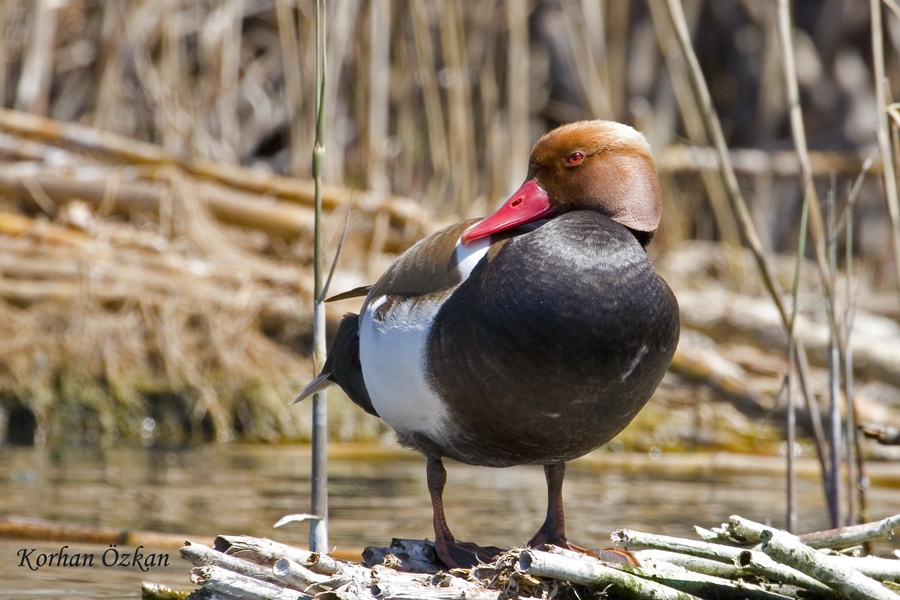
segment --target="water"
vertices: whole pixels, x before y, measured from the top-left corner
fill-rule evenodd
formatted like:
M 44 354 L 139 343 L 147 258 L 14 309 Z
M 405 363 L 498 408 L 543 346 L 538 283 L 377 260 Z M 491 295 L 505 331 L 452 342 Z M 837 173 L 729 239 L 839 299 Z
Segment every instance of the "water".
M 207 445 L 176 449 L 118 446 L 107 450 L 76 448 L 62 450 L 7 448 L 0 450 L 0 513 L 72 523 L 171 533 L 209 546 L 216 534 L 248 534 L 306 547 L 308 526 L 294 523 L 276 531 L 270 526 L 284 515 L 309 510 L 309 448 L 301 446 Z M 657 533 L 691 536 L 691 525 L 716 526 L 734 514 L 780 526 L 783 522 L 784 483 L 778 458 L 715 455 L 664 455 L 644 456 L 597 453 L 569 465 L 564 491 L 568 534 L 572 542 L 589 547 L 608 547 L 610 531 L 624 527 Z M 330 544 L 342 550 L 356 550 L 368 545 L 387 545 L 393 537 L 432 539 L 430 503 L 425 484 L 424 459 L 390 447 L 333 447 L 330 465 Z M 140 598 L 140 581 L 150 581 L 189 590 L 189 565 L 178 557 L 177 545 L 142 549 L 144 555 L 166 556 L 170 566 L 149 568 L 104 566 L 102 559 L 109 546 L 68 543 L 67 554 L 94 555 L 94 566 L 29 568 L 21 553 L 27 553 L 33 565 L 39 555 L 57 553 L 65 543 L 0 538 L 0 598 Z M 445 506 L 452 531 L 460 539 L 501 546 L 522 545 L 538 529 L 546 509 L 546 489 L 540 467 L 501 469 L 476 468 L 449 462 Z M 895 464 L 872 465 L 874 486 L 869 495 L 872 519 L 900 513 L 900 469 Z M 811 476 L 799 480 L 800 530 L 807 531 L 828 528 L 819 483 Z M 814 464 L 803 463 L 801 472 L 814 473 Z M 116 552 L 134 552 L 127 545 Z

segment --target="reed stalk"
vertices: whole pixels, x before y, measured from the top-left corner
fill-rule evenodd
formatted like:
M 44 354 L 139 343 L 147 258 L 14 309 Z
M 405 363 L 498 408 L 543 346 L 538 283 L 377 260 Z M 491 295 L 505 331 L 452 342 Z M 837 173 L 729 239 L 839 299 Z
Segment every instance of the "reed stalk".
M 428 6 L 423 2 L 414 2 L 410 4 L 415 51 L 415 55 L 412 61 L 412 67 L 417 69 L 418 84 L 421 88 L 427 125 L 424 135 L 428 139 L 429 158 L 433 176 L 431 189 L 427 190 L 428 197 L 433 198 L 432 202 L 443 197 L 443 193 L 451 176 L 448 170 L 451 158 L 446 147 L 447 135 L 444 112 L 441 101 L 437 79 L 434 72 L 435 52 L 431 36 L 431 23 L 428 13 Z
M 861 444 L 861 438 L 857 430 L 857 411 L 854 393 L 853 350 L 850 340 L 858 299 L 851 289 L 851 276 L 853 272 L 853 247 L 854 243 L 853 226 L 853 213 L 864 180 L 871 167 L 875 154 L 874 149 L 863 166 L 848 196 L 847 205 L 837 225 L 835 236 L 840 235 L 842 228 L 846 228 L 845 233 L 845 271 L 848 275 L 845 290 L 845 312 L 843 320 L 845 349 L 844 354 L 844 395 L 846 404 L 848 445 L 852 453 L 848 458 L 847 470 L 850 493 L 848 499 L 848 507 L 852 521 L 850 526 L 867 521 L 865 458 Z
M 368 188 L 376 192 L 385 193 L 390 192 L 390 184 L 385 157 L 389 128 L 390 94 L 390 75 L 391 5 L 390 0 L 372 0 L 369 4 L 370 18 L 369 41 L 369 76 L 368 129 L 368 147 L 366 171 Z
M 719 172 L 725 186 L 730 208 L 738 223 L 741 235 L 751 249 L 764 285 L 777 309 L 781 322 L 787 332 L 790 328 L 791 321 L 783 300 L 784 294 L 763 251 L 760 239 L 739 186 L 718 116 L 713 105 L 710 93 L 692 45 L 690 34 L 680 0 L 665 0 L 665 10 L 660 10 L 657 18 L 666 18 L 674 33 L 686 65 L 690 84 L 707 137 L 713 142 L 718 159 Z M 795 338 L 795 344 L 798 361 L 799 380 L 811 418 L 823 477 L 826 481 L 830 467 L 827 459 L 828 453 L 818 420 L 818 408 L 809 383 L 808 366 L 802 338 Z
M 829 357 L 831 379 L 830 428 L 830 468 L 823 473 L 826 496 L 833 527 L 841 525 L 843 520 L 840 499 L 841 494 L 840 477 L 841 438 L 840 433 L 842 426 L 838 409 L 837 386 L 840 380 L 841 348 L 841 331 L 836 317 L 834 287 L 835 266 L 828 246 L 831 239 L 823 235 L 823 224 L 819 200 L 815 188 L 808 150 L 799 93 L 793 45 L 789 0 L 778 0 L 777 29 L 781 48 L 785 83 L 792 134 L 798 159 L 801 167 L 804 204 L 802 220 L 812 219 L 810 230 L 814 242 L 832 342 Z M 788 335 L 793 338 L 793 315 Z M 794 294 L 794 306 L 796 311 L 796 288 Z M 801 241 L 801 248 L 805 248 L 805 241 Z M 833 208 L 828 215 L 833 219 Z M 789 351 L 792 361 L 794 355 Z
M 47 115 L 50 101 L 50 90 L 53 73 L 54 43 L 57 30 L 61 4 L 52 0 L 40 0 L 35 3 L 35 25 L 29 37 L 28 45 L 16 95 L 15 109 L 41 115 Z
M 687 68 L 677 43 L 670 19 L 666 18 L 667 10 L 664 0 L 651 0 L 649 4 L 661 50 L 669 72 L 675 96 L 688 137 L 695 146 L 706 146 L 708 142 L 698 103 L 693 95 Z M 729 208 L 727 195 L 722 178 L 717 176 L 713 170 L 701 169 L 700 174 L 709 199 L 710 207 L 721 238 L 728 248 L 733 250 L 740 247 L 740 236 L 735 217 Z M 735 264 L 737 260 L 730 260 L 729 264 Z
M 888 120 L 887 98 L 888 94 L 886 82 L 882 14 L 882 0 L 870 0 L 871 29 L 878 125 L 877 130 L 877 137 L 883 164 L 883 183 L 888 212 L 891 223 L 891 231 L 894 254 L 894 265 L 896 270 L 897 284 L 900 288 L 900 195 L 897 182 L 889 137 L 890 127 Z M 894 7 L 894 3 L 889 3 L 889 7 Z
M 831 519 L 833 528 L 843 526 L 845 516 L 842 504 L 843 490 L 841 471 L 841 465 L 845 452 L 843 431 L 844 427 L 841 411 L 840 389 L 841 371 L 840 333 L 834 326 L 830 326 L 828 365 L 829 385 L 829 434 L 831 469 L 830 476 L 826 481 L 826 490 Z M 828 194 L 827 209 L 826 249 L 829 279 L 833 282 L 836 271 L 836 256 L 834 236 L 835 224 L 834 190 Z M 835 302 L 834 287 L 822 291 L 827 304 L 833 312 Z
M 739 186 L 729 154 L 723 131 L 714 107 L 711 96 L 692 45 L 690 34 L 680 0 L 666 0 L 667 14 L 683 56 L 687 64 L 690 83 L 696 101 L 699 105 L 700 112 L 707 137 L 712 141 L 717 153 L 720 174 L 725 184 L 730 206 L 738 221 L 741 233 L 751 249 L 765 286 L 777 309 L 783 323 L 787 326 L 789 322 L 788 313 L 784 304 L 782 291 L 773 273 L 762 247 L 760 239 Z
M 445 13 L 440 20 L 441 53 L 446 66 L 440 72 L 444 75 L 442 83 L 446 90 L 447 121 L 446 136 L 446 145 L 451 167 L 447 172 L 446 198 L 453 202 L 459 214 L 471 216 L 477 193 L 477 171 L 473 149 L 476 145 L 475 141 L 471 91 L 468 74 L 470 69 L 467 61 L 462 13 L 458 2 L 446 2 L 444 6 Z
M 289 160 L 291 175 L 298 176 L 302 171 L 302 162 L 307 158 L 300 153 L 302 135 L 300 114 L 302 109 L 302 91 L 298 36 L 293 13 L 292 4 L 289 0 L 276 0 L 275 5 L 277 27 L 283 66 L 285 102 L 288 115 L 290 143 L 288 145 L 290 156 Z
M 506 16 L 509 35 L 509 42 L 507 50 L 507 58 L 509 65 L 506 82 L 508 125 L 508 152 L 498 153 L 497 161 L 504 155 L 508 156 L 506 164 L 507 181 L 502 182 L 506 187 L 502 193 L 512 193 L 525 179 L 529 155 L 529 94 L 521 93 L 521 82 L 529 79 L 528 12 L 524 4 L 516 0 L 506 0 Z
M 788 410 L 787 419 L 787 449 L 786 453 L 787 467 L 787 504 L 786 527 L 787 531 L 793 533 L 797 526 L 796 478 L 795 467 L 794 446 L 796 442 L 796 403 L 798 374 L 797 370 L 795 326 L 798 310 L 799 287 L 806 242 L 808 219 L 808 199 L 804 197 L 801 213 L 801 220 L 792 290 L 791 318 L 788 330 L 788 366 L 789 370 L 787 391 L 788 397 L 787 406 Z
M 322 274 L 322 177 L 324 169 L 325 147 L 326 40 L 326 15 L 323 0 L 316 0 L 316 34 L 315 141 L 312 159 L 312 170 L 315 183 L 314 276 L 313 366 L 316 373 L 321 372 L 326 356 L 326 326 Z M 313 404 L 311 492 L 311 512 L 319 518 L 310 520 L 310 549 L 315 552 L 328 552 L 327 516 L 328 512 L 327 469 L 327 389 L 313 393 Z

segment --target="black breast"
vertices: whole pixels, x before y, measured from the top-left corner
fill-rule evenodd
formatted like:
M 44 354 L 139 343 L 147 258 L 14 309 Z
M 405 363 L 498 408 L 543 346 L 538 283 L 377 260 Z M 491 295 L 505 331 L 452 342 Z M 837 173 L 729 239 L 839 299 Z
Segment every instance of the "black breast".
M 450 438 L 441 449 L 446 455 L 468 463 L 498 466 L 570 460 L 604 444 L 628 424 L 652 394 L 669 365 L 677 343 L 679 324 L 677 303 L 669 287 L 654 271 L 643 249 L 630 231 L 598 213 L 578 211 L 565 214 L 530 232 L 509 239 L 493 258 L 482 260 L 469 278 L 452 294 L 437 315 L 427 346 L 426 366 L 430 385 L 446 400 L 452 421 Z

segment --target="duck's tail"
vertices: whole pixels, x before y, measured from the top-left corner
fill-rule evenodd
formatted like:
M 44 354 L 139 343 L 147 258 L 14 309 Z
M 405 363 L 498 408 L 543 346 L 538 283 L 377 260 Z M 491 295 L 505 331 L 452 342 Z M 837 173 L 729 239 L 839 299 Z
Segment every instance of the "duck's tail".
M 323 371 L 304 387 L 290 403 L 291 404 L 297 403 L 305 399 L 315 393 L 323 390 L 335 382 L 331 379 L 332 375 L 330 370 L 323 369 Z
M 336 333 L 322 370 L 293 400 L 292 404 L 302 400 L 334 383 L 338 384 L 352 401 L 370 414 L 378 416 L 373 406 L 364 381 L 359 356 L 359 316 L 354 314 L 346 314 L 343 319 Z

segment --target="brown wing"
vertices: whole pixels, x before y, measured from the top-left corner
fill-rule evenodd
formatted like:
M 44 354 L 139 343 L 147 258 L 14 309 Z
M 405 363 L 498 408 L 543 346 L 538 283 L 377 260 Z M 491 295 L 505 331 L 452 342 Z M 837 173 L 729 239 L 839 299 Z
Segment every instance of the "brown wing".
M 417 296 L 435 293 L 452 288 L 462 280 L 455 261 L 455 249 L 462 232 L 480 219 L 470 219 L 455 224 L 440 230 L 418 242 L 397 259 L 369 291 L 369 299 L 386 295 Z

